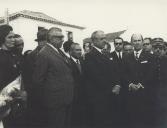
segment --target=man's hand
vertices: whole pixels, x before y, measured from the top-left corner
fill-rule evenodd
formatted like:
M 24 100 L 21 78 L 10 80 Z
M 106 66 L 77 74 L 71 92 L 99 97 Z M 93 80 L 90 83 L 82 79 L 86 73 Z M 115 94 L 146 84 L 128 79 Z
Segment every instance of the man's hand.
M 138 88 L 140 88 L 144 89 L 144 86 L 140 83 L 138 83 Z
M 115 85 L 112 90 L 113 93 L 117 95 L 121 92 L 120 91 L 121 86 L 119 85 Z
M 137 85 L 132 83 L 130 84 L 129 85 L 129 91 L 137 91 L 140 87 Z

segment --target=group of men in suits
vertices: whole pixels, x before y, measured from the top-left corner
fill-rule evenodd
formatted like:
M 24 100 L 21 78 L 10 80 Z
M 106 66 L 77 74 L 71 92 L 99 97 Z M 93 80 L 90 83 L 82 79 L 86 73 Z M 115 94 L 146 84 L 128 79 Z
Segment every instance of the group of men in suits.
M 105 45 L 105 37 L 103 31 L 97 31 L 92 34 L 92 39 L 93 43 L 92 50 L 86 55 L 83 67 L 84 71 L 85 81 L 86 81 L 85 85 L 89 107 L 89 117 L 91 117 L 91 126 L 100 127 L 115 127 L 122 128 L 126 127 L 131 128 L 152 128 L 165 127 L 167 118 L 166 117 L 166 102 L 163 100 L 166 99 L 166 75 L 167 71 L 165 66 L 167 61 L 165 53 L 165 49 L 164 42 L 161 38 L 156 38 L 152 40 L 152 45 L 150 39 L 146 39 L 144 40 L 141 34 L 133 34 L 131 38 L 131 44 L 126 43 L 125 45 L 132 46 L 134 51 L 130 50 L 127 52 L 123 51 L 124 46 L 124 42 L 122 38 L 118 37 L 114 39 L 115 52 L 110 53 L 106 54 Z M 142 47 L 146 47 L 144 50 Z M 145 50 L 147 48 L 150 50 Z
M 62 34 L 62 30 L 58 28 L 53 27 L 48 30 L 43 29 L 38 32 L 36 41 L 38 41 L 39 45 L 36 49 L 27 54 L 24 61 L 23 79 L 28 96 L 27 101 L 27 123 L 27 127 L 33 128 L 42 127 L 47 128 L 45 127 L 53 128 L 51 127 L 62 128 L 72 126 L 76 127 L 81 124 L 81 120 L 80 113 L 81 112 L 80 107 L 82 107 L 79 102 L 80 93 L 78 92 L 81 90 L 80 85 L 82 84 L 81 79 L 81 72 L 82 74 L 81 63 L 82 63 L 80 59 L 82 53 L 80 45 L 77 43 L 71 42 L 68 51 L 68 57 L 61 48 L 64 41 L 64 35 Z
M 133 34 L 131 38 L 131 43 L 124 43 L 123 39 L 119 37 L 114 39 L 114 43 L 115 51 L 111 53 L 105 48 L 111 48 L 110 45 L 106 44 L 105 35 L 103 31 L 96 31 L 91 34 L 92 43 L 89 52 L 82 56 L 82 51 L 80 45 L 71 41 L 64 43 L 63 47 L 66 49 L 66 54 L 61 48 L 64 41 L 64 36 L 61 29 L 53 27 L 43 33 L 46 33 L 41 37 L 44 37 L 45 43 L 39 50 L 34 50 L 37 52 L 31 52 L 27 57 L 30 62 L 31 67 L 22 68 L 27 70 L 22 74 L 26 79 L 29 78 L 27 82 L 24 83 L 28 93 L 28 105 L 29 109 L 28 118 L 32 122 L 28 125 L 30 128 L 37 127 L 51 127 L 62 128 L 71 126 L 74 127 L 83 127 L 106 128 L 110 127 L 117 128 L 153 128 L 157 126 L 164 125 L 167 118 L 167 112 L 165 100 L 165 95 L 167 80 L 166 81 L 167 72 L 165 68 L 167 61 L 166 56 L 164 56 L 164 47 L 163 40 L 159 39 L 153 40 L 151 51 L 144 50 L 143 48 L 150 40 L 144 40 L 141 34 Z M 126 52 L 122 51 L 126 46 L 127 48 Z M 25 65 L 29 65 L 25 59 Z M 157 113 L 162 113 L 157 116 Z M 27 71 L 29 74 L 26 76 Z

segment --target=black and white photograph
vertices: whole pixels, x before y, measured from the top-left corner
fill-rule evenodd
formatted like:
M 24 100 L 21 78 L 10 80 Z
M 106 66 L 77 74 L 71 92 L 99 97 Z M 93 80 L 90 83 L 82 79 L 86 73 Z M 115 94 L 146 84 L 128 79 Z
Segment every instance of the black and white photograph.
M 0 128 L 167 128 L 167 0 L 24 0 L 0 0 Z

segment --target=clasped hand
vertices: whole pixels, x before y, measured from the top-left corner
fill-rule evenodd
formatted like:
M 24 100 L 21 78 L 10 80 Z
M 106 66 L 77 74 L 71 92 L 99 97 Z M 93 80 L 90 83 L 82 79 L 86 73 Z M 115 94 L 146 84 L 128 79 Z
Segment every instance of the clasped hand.
M 141 83 L 135 84 L 131 83 L 130 85 L 129 83 L 129 91 L 136 91 L 140 89 L 144 89 L 144 87 Z

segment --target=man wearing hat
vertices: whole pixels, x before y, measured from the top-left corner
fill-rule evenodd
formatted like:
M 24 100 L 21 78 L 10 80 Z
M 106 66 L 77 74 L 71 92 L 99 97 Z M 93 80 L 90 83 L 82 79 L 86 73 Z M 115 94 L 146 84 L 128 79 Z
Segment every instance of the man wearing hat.
M 38 101 L 35 102 L 38 102 L 40 107 L 40 111 L 38 112 L 40 115 L 40 120 L 37 121 L 39 122 L 36 126 L 40 127 L 57 128 L 63 128 L 69 126 L 70 116 L 71 110 L 71 106 L 73 99 L 74 80 L 73 79 L 71 67 L 68 62 L 67 58 L 64 54 L 60 49 L 62 46 L 64 35 L 62 34 L 62 30 L 58 28 L 54 27 L 50 28 L 47 34 L 47 43 L 39 53 L 37 58 L 36 60 L 35 67 L 33 75 L 34 87 L 38 90 L 34 90 L 39 94 L 33 99 Z
M 153 54 L 154 55 L 152 61 L 152 72 L 150 76 L 152 83 L 151 82 L 153 89 L 152 87 L 152 92 L 150 92 L 152 96 L 152 113 L 155 114 L 151 117 L 154 117 L 154 122 L 156 123 L 157 127 L 162 127 L 162 128 L 166 127 L 167 123 L 167 104 L 166 100 L 167 96 L 167 67 L 166 69 L 167 63 L 167 58 L 165 55 L 165 47 L 164 40 L 161 38 L 154 38 L 152 42 Z
M 24 85 L 26 90 L 28 94 L 27 103 L 27 118 L 28 118 L 27 120 L 29 125 L 33 124 L 36 118 L 38 118 L 39 115 L 36 113 L 35 112 L 37 107 L 36 106 L 37 103 L 34 101 L 34 97 L 36 97 L 36 93 L 33 91 L 35 91 L 33 87 L 34 87 L 33 81 L 32 79 L 32 75 L 34 70 L 35 64 L 36 59 L 40 51 L 45 45 L 47 42 L 46 37 L 48 30 L 46 29 L 42 29 L 38 31 L 37 35 L 37 39 L 34 40 L 38 42 L 38 46 L 26 56 L 27 55 L 24 55 L 23 68 L 23 73 L 22 73 Z
M 23 77 L 25 84 L 27 90 L 32 84 L 32 74 L 34 66 L 34 62 L 36 61 L 36 58 L 39 52 L 47 42 L 46 37 L 48 30 L 46 29 L 42 29 L 38 31 L 37 35 L 37 39 L 34 40 L 38 42 L 38 46 L 32 51 L 24 58 L 24 63 L 23 76 L 25 77 Z
M 161 38 L 155 38 L 152 40 L 153 54 L 160 57 L 161 56 L 165 55 L 165 44 L 163 39 Z
M 34 40 L 37 42 L 38 42 L 38 47 L 41 48 L 47 43 L 46 36 L 46 35 L 48 31 L 49 30 L 42 28 L 44 29 L 39 30 L 37 34 L 37 39 Z

